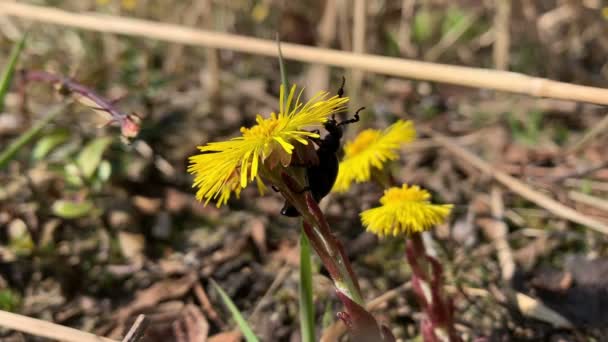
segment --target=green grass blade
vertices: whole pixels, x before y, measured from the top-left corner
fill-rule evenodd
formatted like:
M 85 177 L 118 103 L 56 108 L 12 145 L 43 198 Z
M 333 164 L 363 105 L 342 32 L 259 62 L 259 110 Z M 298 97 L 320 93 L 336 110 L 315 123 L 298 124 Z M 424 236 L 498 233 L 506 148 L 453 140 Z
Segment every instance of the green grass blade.
M 22 134 L 5 149 L 4 151 L 0 152 L 0 169 L 3 169 L 17 153 L 21 148 L 33 140 L 40 131 L 50 122 L 56 117 L 63 112 L 66 106 L 64 105 L 58 105 L 50 110 L 46 116 L 27 131 Z
M 258 339 L 251 328 L 242 315 L 239 310 L 230 298 L 225 292 L 215 281 L 211 280 L 212 284 L 219 293 L 222 300 L 231 313 L 234 319 L 239 327 L 245 338 L 247 342 L 258 342 Z
M 7 93 L 20 55 L 25 45 L 27 34 L 24 34 L 20 41 L 12 48 L 8 63 L 4 69 L 2 75 L 0 79 L 0 112 L 4 111 L 4 102 L 6 94 Z
M 285 106 L 286 109 L 286 103 L 290 88 L 287 77 L 285 64 L 284 61 L 281 49 L 281 45 L 279 36 L 277 33 L 277 42 L 278 54 L 279 64 L 280 68 L 281 82 L 284 88 L 284 98 L 279 99 Z
M 303 230 L 302 230 L 300 238 L 300 271 L 299 294 L 299 305 L 300 317 L 301 339 L 302 342 L 315 342 L 315 324 L 312 281 L 312 268 L 310 244 Z

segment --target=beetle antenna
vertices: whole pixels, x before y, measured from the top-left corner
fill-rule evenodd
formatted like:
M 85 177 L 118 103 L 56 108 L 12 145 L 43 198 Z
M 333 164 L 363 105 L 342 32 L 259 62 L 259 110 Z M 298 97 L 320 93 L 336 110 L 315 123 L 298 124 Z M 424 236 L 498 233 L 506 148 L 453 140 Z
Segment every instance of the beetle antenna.
M 346 77 L 342 76 L 342 82 L 340 88 L 338 90 L 337 94 L 339 98 L 342 98 L 344 94 L 345 78 Z

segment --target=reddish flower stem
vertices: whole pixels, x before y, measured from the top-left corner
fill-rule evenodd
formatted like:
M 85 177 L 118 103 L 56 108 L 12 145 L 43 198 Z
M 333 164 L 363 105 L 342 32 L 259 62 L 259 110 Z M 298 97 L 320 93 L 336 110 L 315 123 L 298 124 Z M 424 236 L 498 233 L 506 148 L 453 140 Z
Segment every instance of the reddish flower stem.
M 412 271 L 412 283 L 414 291 L 422 308 L 426 312 L 427 316 L 421 323 L 421 332 L 426 342 L 445 341 L 461 341 L 454 328 L 453 313 L 454 308 L 451 299 L 447 297 L 443 291 L 443 271 L 439 262 L 434 258 L 427 254 L 423 243 L 421 234 L 413 234 L 407 242 L 406 253 L 406 257 Z
M 338 313 L 338 317 L 350 328 L 352 341 L 395 341 L 389 329 L 378 324 L 373 316 L 365 309 L 360 288 L 355 274 L 341 244 L 334 236 L 322 212 L 309 191 L 302 194 L 297 191 L 302 188 L 295 179 L 285 172 L 280 174 L 281 182 L 274 181 L 275 185 L 279 188 L 286 199 L 297 208 L 302 215 L 304 220 L 303 224 L 304 230 L 313 248 L 328 271 L 335 285 L 337 294 L 345 306 L 346 311 Z M 272 180 L 272 173 L 267 174 Z
M 29 82 L 43 82 L 52 84 L 58 86 L 60 93 L 65 95 L 76 94 L 86 98 L 95 104 L 99 108 L 94 108 L 108 113 L 112 118 L 109 123 L 116 123 L 120 125 L 122 134 L 128 138 L 133 138 L 139 133 L 139 127 L 138 120 L 134 114 L 126 114 L 115 107 L 112 102 L 99 95 L 91 89 L 67 77 L 43 71 L 20 70 L 20 74 L 23 88 Z

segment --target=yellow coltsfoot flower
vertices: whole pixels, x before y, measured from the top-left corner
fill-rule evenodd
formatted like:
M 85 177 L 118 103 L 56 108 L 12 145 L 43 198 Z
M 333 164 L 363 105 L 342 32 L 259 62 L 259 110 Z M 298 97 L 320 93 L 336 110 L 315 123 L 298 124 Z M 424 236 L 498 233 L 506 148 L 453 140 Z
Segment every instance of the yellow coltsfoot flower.
M 415 130 L 411 121 L 404 121 L 400 120 L 395 123 L 384 130 L 367 129 L 363 131 L 353 140 L 345 144 L 344 150 L 345 154 L 343 159 L 340 163 L 338 176 L 332 191 L 343 192 L 347 190 L 353 182 L 362 183 L 370 180 L 373 169 L 382 170 L 387 161 L 398 159 L 397 151 L 402 144 L 413 141 L 415 137 Z
M 448 204 L 439 205 L 430 203 L 430 194 L 425 190 L 417 186 L 409 186 L 404 183 L 401 188 L 395 187 L 385 190 L 383 197 L 380 200 L 381 206 L 364 211 L 360 214 L 363 223 L 367 231 L 371 232 L 381 237 L 389 235 L 395 236 L 400 235 L 409 235 L 413 233 L 423 232 L 438 224 L 443 223 L 454 205 Z
M 264 118 L 259 114 L 256 119 L 256 125 L 250 128 L 241 128 L 242 136 L 226 141 L 209 143 L 198 148 L 201 153 L 189 158 L 190 164 L 188 168 L 188 172 L 195 175 L 193 187 L 199 187 L 196 196 L 199 201 L 205 200 L 205 205 L 212 199 L 217 200 L 218 207 L 227 202 L 233 192 L 238 198 L 239 192 L 255 179 L 259 187 L 263 187 L 262 181 L 259 176 L 261 167 L 271 171 L 279 165 L 286 167 L 290 164 L 293 150 L 300 144 L 305 145 L 309 144 L 309 138 L 319 138 L 318 134 L 305 130 L 305 128 L 321 127 L 329 116 L 344 109 L 349 98 L 335 96 L 328 98 L 328 92 L 320 92 L 308 102 L 300 103 L 301 90 L 295 100 L 296 87 L 292 86 L 285 102 L 281 101 L 279 114 L 274 113 L 268 118 Z M 280 98 L 284 99 L 284 87 L 280 88 Z

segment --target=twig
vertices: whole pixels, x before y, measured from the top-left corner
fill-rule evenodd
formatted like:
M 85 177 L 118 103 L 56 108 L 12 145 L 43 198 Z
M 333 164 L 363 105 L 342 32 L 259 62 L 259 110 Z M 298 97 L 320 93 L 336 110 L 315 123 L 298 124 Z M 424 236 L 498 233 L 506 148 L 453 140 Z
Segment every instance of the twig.
M 330 47 L 336 37 L 337 25 L 336 25 L 338 13 L 337 6 L 337 0 L 329 0 L 325 2 L 325 7 L 317 28 L 317 46 L 325 48 Z M 312 98 L 319 89 L 329 89 L 329 66 L 318 64 L 312 64 L 307 69 L 305 78 L 306 82 L 306 86 L 305 91 L 308 98 Z
M 608 201 L 603 199 L 580 192 L 573 191 L 568 192 L 568 197 L 573 200 L 590 206 L 600 210 L 607 211 L 608 213 Z
M 41 337 L 68 342 L 117 342 L 115 340 L 85 332 L 46 321 L 0 310 L 0 325 L 6 328 Z
M 410 36 L 411 36 L 411 21 L 414 11 L 414 7 L 416 0 L 402 0 L 401 9 L 401 15 L 399 31 L 398 36 L 399 47 L 401 55 L 408 57 L 413 57 L 416 53 L 416 47 L 412 44 Z
M 202 285 L 198 281 L 193 288 L 195 295 L 199 301 L 206 315 L 222 330 L 226 330 L 226 324 L 222 320 L 215 309 L 213 307 Z
M 289 273 L 290 268 L 284 265 L 278 272 L 275 278 L 268 289 L 257 303 L 251 313 L 248 317 L 248 321 L 252 321 L 258 318 L 256 317 L 267 302 L 270 297 L 276 290 L 284 281 L 287 277 Z
M 579 177 L 583 177 L 600 170 L 608 167 L 608 161 L 605 161 L 598 164 L 587 167 L 583 169 L 576 170 L 560 175 L 549 178 L 549 182 L 560 182 L 566 179 L 570 178 Z
M 353 15 L 353 52 L 359 54 L 365 53 L 367 12 L 367 0 L 354 0 L 353 7 L 354 10 Z M 362 71 L 356 69 L 351 72 L 350 93 L 355 100 L 359 98 L 361 86 L 364 75 Z M 351 110 L 359 105 L 356 103 L 350 103 Z
M 121 342 L 137 342 L 142 338 L 149 323 L 143 314 L 139 314 L 131 328 Z
M 608 192 L 608 182 L 593 181 L 586 179 L 578 179 L 573 178 L 569 179 L 566 179 L 564 183 L 566 186 L 578 188 L 587 187 L 594 191 Z
M 608 127 L 608 113 L 602 120 L 589 129 L 589 131 L 585 133 L 583 137 L 575 143 L 574 143 L 572 147 L 568 149 L 567 154 L 573 154 L 579 151 L 595 138 L 598 135 L 605 132 Z
M 502 279 L 506 282 L 510 282 L 515 271 L 516 267 L 513 256 L 513 253 L 507 239 L 508 228 L 504 221 L 504 206 L 502 198 L 502 192 L 498 186 L 493 186 L 491 192 L 491 208 L 493 219 L 495 220 L 492 225 L 493 231 L 491 232 L 486 231 L 496 246 L 496 250 L 501 270 Z
M 608 234 L 608 224 L 602 222 L 584 215 L 569 207 L 533 189 L 524 183 L 501 171 L 497 170 L 485 161 L 464 148 L 459 146 L 454 140 L 435 132 L 431 130 L 424 129 L 424 132 L 432 136 L 445 149 L 481 171 L 491 176 L 512 191 L 552 213 L 557 216 L 582 225 L 586 226 L 604 234 Z
M 347 52 L 286 43 L 282 45 L 284 58 L 305 62 L 323 64 L 363 70 L 388 75 L 461 85 L 470 87 L 485 88 L 515 93 L 608 105 L 608 90 L 599 88 L 571 84 L 510 72 L 431 63 L 395 58 Z M 172 42 L 230 50 L 276 57 L 276 45 L 274 41 L 195 29 L 174 25 L 144 20 L 97 14 L 79 14 L 42 6 L 36 6 L 13 2 L 0 2 L 0 14 L 8 15 L 43 22 L 104 32 L 144 37 Z
M 509 65 L 510 28 L 511 6 L 511 0 L 499 0 L 497 3 L 494 24 L 495 39 L 493 47 L 493 56 L 495 68 L 499 70 L 507 70 Z

